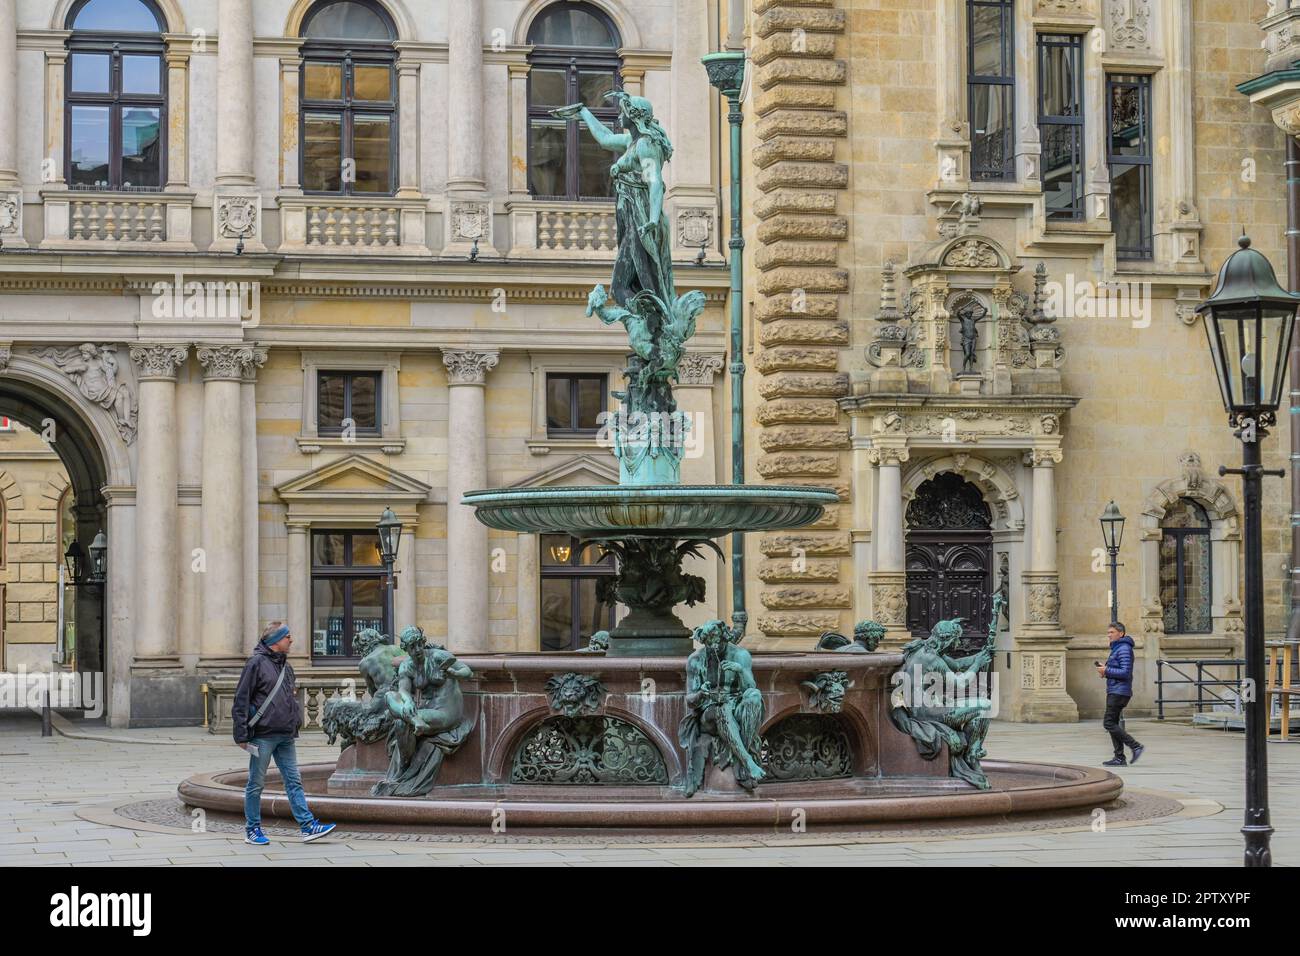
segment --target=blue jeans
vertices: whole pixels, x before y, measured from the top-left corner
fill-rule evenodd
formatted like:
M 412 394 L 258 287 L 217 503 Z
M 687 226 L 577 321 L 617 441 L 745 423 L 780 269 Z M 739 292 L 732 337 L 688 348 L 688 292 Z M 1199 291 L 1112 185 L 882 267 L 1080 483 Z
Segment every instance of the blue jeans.
M 250 754 L 248 779 L 245 791 L 246 827 L 260 826 L 261 818 L 260 802 L 267 770 L 273 757 L 281 776 L 294 818 L 301 827 L 313 822 L 314 817 L 308 806 L 302 784 L 293 736 L 286 735 L 256 737 L 249 741 L 257 750 L 257 754 Z

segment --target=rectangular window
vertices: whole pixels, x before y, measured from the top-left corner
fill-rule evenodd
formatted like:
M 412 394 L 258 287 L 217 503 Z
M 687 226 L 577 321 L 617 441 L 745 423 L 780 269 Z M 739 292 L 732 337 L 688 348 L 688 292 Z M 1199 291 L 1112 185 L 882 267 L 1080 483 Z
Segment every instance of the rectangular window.
M 606 408 L 607 376 L 598 374 L 564 374 L 547 374 L 546 411 L 548 437 L 587 435 L 598 433 L 601 423 L 599 416 Z
M 64 159 L 68 184 L 75 189 L 138 191 L 159 191 L 164 185 L 166 144 L 165 64 L 154 43 L 77 38 L 66 68 L 65 138 Z
M 971 181 L 1006 181 L 1015 179 L 1014 148 L 1014 0 L 969 0 L 967 8 L 968 60 L 968 107 L 971 141 Z
M 1080 221 L 1084 220 L 1083 80 L 1082 36 L 1043 34 L 1038 37 L 1038 120 L 1041 144 L 1041 174 L 1048 221 Z
M 380 423 L 382 419 L 380 394 L 381 372 L 355 372 L 323 371 L 318 373 L 317 386 L 317 432 L 323 436 L 345 434 L 376 435 L 380 433 Z
M 573 650 L 586 646 L 594 632 L 613 628 L 615 607 L 612 595 L 606 592 L 617 571 L 614 555 L 602 552 L 596 545 L 580 550 L 577 539 L 564 535 L 542 535 L 541 540 L 541 625 L 540 646 L 543 651 Z
M 362 629 L 373 628 L 385 634 L 390 633 L 385 575 L 379 557 L 378 535 L 374 532 L 316 531 L 312 533 L 312 657 L 354 658 L 353 639 Z
M 1111 184 L 1111 216 L 1116 239 L 1117 259 L 1148 260 L 1153 259 L 1153 184 L 1151 98 L 1151 76 L 1122 74 L 1107 76 L 1108 132 L 1108 160 Z

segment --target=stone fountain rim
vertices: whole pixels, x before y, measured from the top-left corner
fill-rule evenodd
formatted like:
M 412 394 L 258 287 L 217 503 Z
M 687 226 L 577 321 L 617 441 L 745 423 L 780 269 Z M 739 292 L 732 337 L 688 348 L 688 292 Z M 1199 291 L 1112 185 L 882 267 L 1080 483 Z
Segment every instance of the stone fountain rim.
M 990 773 L 1013 773 L 1045 778 L 1046 785 L 1013 787 L 1005 790 L 947 790 L 933 794 L 896 796 L 763 796 L 761 786 L 758 795 L 700 795 L 691 799 L 598 799 L 592 788 L 573 787 L 573 799 L 528 800 L 519 796 L 474 797 L 465 799 L 311 795 L 312 810 L 321 818 L 336 822 L 489 827 L 503 809 L 512 827 L 583 828 L 623 828 L 780 827 L 799 809 L 819 825 L 952 819 L 1106 806 L 1123 793 L 1123 779 L 1097 767 L 985 759 L 982 766 Z M 178 797 L 187 805 L 217 811 L 243 814 L 245 769 L 195 774 L 178 785 Z M 262 801 L 263 814 L 288 819 L 292 813 L 285 792 L 269 789 L 279 777 L 271 770 Z M 314 763 L 302 767 L 303 778 L 321 778 L 334 770 L 335 763 Z

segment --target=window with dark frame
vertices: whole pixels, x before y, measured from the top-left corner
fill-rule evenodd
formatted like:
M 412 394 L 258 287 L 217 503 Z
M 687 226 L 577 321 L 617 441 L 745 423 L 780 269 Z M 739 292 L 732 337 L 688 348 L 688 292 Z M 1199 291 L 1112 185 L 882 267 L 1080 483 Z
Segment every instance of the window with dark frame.
M 1006 181 L 1015 179 L 1014 140 L 1014 0 L 967 0 L 967 72 L 968 113 L 971 141 L 971 166 L 970 177 L 972 181 Z
M 312 658 L 356 658 L 352 640 L 362 629 L 373 628 L 384 634 L 391 634 L 385 576 L 380 553 L 378 535 L 375 531 L 342 531 L 312 531 L 311 600 Z
M 560 120 L 550 115 L 551 109 L 582 102 L 605 126 L 616 129 L 619 110 L 605 95 L 622 88 L 620 72 L 622 61 L 618 53 L 621 42 L 616 27 L 606 14 L 590 4 L 563 0 L 544 9 L 529 27 L 528 41 L 532 46 L 527 88 L 528 186 L 530 194 L 537 198 L 574 200 L 611 198 L 613 194 L 608 171 L 614 157 L 587 134 L 579 119 Z
M 544 651 L 574 650 L 586 646 L 595 631 L 608 630 L 614 626 L 615 603 L 609 591 L 618 571 L 614 555 L 602 552 L 597 544 L 580 551 L 578 539 L 565 535 L 541 535 L 540 649 Z
M 397 103 L 394 41 L 398 34 L 383 6 L 370 0 L 335 0 L 317 5 L 304 19 L 300 95 L 300 183 L 305 194 L 391 195 L 395 189 L 397 162 Z
M 322 436 L 339 435 L 347 431 L 350 422 L 352 432 L 361 435 L 379 435 L 381 430 L 382 412 L 381 388 L 382 372 L 334 371 L 318 371 L 317 384 L 317 433 Z
M 546 420 L 548 437 L 596 435 L 601 426 L 600 414 L 606 411 L 607 376 L 602 374 L 548 373 L 546 377 Z
M 1111 218 L 1116 240 L 1116 257 L 1125 260 L 1151 260 L 1154 256 L 1153 229 L 1153 165 L 1151 99 L 1151 76 L 1138 74 L 1113 74 L 1107 76 L 1108 134 L 1108 159 L 1111 187 Z
M 1212 610 L 1212 564 L 1210 534 L 1211 524 L 1205 509 L 1197 502 L 1183 497 L 1167 508 L 1161 527 L 1159 570 L 1160 599 L 1163 610 L 1165 633 L 1209 633 L 1213 631 Z
M 1081 221 L 1085 218 L 1083 173 L 1084 167 L 1083 65 L 1082 36 L 1069 34 L 1040 34 L 1038 38 L 1038 120 L 1041 144 L 1040 170 L 1043 192 L 1046 199 L 1046 216 L 1049 221 Z
M 166 22 L 154 5 L 146 0 L 81 0 L 72 7 L 66 22 L 71 34 L 67 40 L 68 58 L 65 70 L 64 157 L 65 178 L 71 189 L 156 192 L 165 186 L 167 106 L 163 34 Z

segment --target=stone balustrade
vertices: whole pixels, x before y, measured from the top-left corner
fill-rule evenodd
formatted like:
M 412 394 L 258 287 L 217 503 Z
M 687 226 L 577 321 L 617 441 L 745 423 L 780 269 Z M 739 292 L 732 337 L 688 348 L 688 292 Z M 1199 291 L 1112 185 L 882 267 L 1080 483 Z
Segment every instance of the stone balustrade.
M 149 192 L 134 193 L 70 190 L 42 191 L 45 230 L 41 248 L 85 250 L 97 246 L 116 249 L 135 248 L 156 251 L 194 251 L 191 232 L 193 193 Z
M 577 202 L 567 203 L 520 200 L 508 202 L 513 238 L 510 256 L 522 258 L 585 258 L 611 261 L 617 252 L 617 237 L 614 204 L 610 203 Z
M 300 728 L 302 732 L 321 732 L 323 715 L 326 702 L 337 697 L 347 698 L 350 694 L 361 700 L 368 699 L 369 694 L 354 665 L 339 667 L 316 667 L 309 669 L 305 662 L 299 661 L 296 667 L 296 692 L 304 719 Z M 207 682 L 207 725 L 211 734 L 231 734 L 231 714 L 238 675 L 210 678 Z
M 425 239 L 426 204 L 424 200 L 401 200 L 390 197 L 363 198 L 357 197 L 281 197 L 278 201 L 281 210 L 282 240 L 280 251 L 321 254 L 429 255 Z

